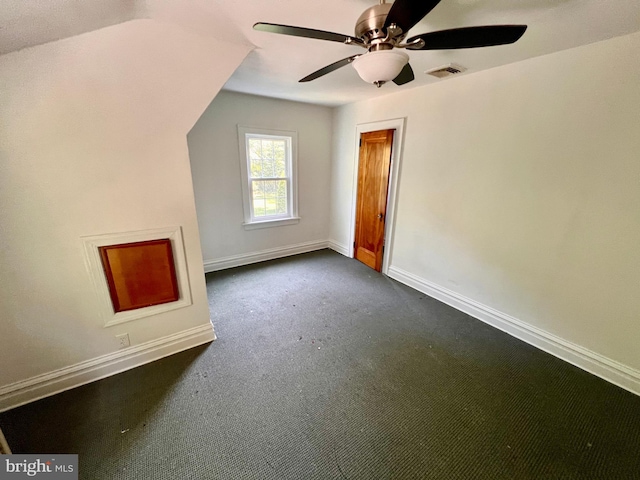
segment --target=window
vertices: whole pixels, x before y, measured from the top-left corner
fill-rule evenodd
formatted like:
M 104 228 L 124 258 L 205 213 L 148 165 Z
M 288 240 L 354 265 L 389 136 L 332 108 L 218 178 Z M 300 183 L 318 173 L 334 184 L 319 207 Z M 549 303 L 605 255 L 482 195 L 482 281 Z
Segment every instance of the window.
M 298 223 L 297 207 L 296 162 L 297 132 L 267 130 L 238 126 L 243 192 L 243 202 L 245 218 L 244 225 L 246 229 L 261 228 Z

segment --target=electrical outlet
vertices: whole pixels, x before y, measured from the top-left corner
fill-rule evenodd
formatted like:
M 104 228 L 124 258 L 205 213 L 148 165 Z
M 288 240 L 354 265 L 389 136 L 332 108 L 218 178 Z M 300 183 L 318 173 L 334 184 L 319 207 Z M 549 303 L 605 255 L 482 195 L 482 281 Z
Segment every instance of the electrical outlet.
M 120 349 L 125 348 L 130 346 L 130 341 L 129 336 L 127 333 L 123 333 L 125 334 L 115 335 L 118 340 Z

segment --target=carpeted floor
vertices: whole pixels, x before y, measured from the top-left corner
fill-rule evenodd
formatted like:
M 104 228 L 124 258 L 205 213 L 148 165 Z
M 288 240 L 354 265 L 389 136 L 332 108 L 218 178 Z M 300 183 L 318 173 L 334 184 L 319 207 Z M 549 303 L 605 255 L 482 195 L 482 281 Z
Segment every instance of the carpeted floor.
M 356 261 L 327 250 L 207 275 L 211 310 L 218 341 L 0 415 L 0 422 L 14 453 L 79 453 L 82 479 L 428 479 L 640 479 L 640 398 L 593 376 L 371 270 Z

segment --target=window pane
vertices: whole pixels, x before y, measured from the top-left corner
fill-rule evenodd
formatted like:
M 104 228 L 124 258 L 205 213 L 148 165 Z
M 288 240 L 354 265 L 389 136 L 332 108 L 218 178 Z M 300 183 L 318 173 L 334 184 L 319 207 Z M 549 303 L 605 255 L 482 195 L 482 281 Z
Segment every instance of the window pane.
M 262 171 L 262 165 L 260 161 L 252 161 L 251 164 L 251 169 L 250 174 L 252 178 L 260 178 L 263 176 Z
M 249 157 L 250 171 L 249 173 L 252 178 L 259 178 L 263 177 L 262 158 L 262 143 L 260 139 L 250 138 L 248 144 L 249 142 Z
M 278 141 L 275 146 L 275 152 L 274 156 L 275 162 L 275 177 L 287 177 L 286 166 L 286 154 L 285 141 Z
M 249 154 L 251 159 L 260 158 L 262 157 L 261 152 L 261 141 L 260 139 L 250 138 L 249 141 Z
M 270 216 L 275 215 L 284 215 L 288 213 L 287 206 L 287 184 L 286 180 L 254 180 L 252 183 L 252 199 L 254 211 L 254 217 Z
M 287 176 L 286 153 L 286 140 L 251 138 L 249 140 L 249 167 L 251 178 L 283 178 Z
M 273 159 L 273 140 L 261 139 L 262 145 L 262 157 L 265 159 Z
M 262 162 L 263 164 L 263 173 L 262 177 L 265 178 L 269 178 L 274 177 L 274 162 L 273 158 L 264 158 Z
M 255 199 L 254 202 L 254 216 L 257 217 L 265 216 L 266 214 L 265 204 L 265 200 L 263 199 Z
M 257 198 L 264 198 L 264 186 L 262 181 L 253 181 L 252 184 L 252 195 L 254 199 Z

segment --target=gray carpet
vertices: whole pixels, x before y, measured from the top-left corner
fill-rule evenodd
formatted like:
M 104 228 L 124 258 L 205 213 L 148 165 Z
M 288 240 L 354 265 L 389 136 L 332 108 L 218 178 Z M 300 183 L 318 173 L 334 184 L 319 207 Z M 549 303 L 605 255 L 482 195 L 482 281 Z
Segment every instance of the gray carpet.
M 640 397 L 633 395 L 373 271 L 358 262 L 327 250 L 206 275 L 212 314 L 219 341 L 92 384 L 1 414 L 0 423 L 15 453 L 39 452 L 80 453 L 81 479 L 349 479 L 640 479 Z

